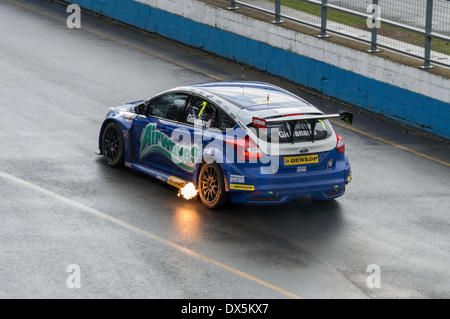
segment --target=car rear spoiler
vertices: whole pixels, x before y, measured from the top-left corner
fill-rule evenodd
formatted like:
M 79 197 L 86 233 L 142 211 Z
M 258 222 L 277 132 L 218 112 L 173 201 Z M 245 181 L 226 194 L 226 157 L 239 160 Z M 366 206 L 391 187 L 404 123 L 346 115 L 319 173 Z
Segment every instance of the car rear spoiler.
M 263 120 L 267 124 L 279 122 L 283 122 L 289 124 L 288 132 L 290 136 L 292 144 L 294 143 L 294 132 L 296 125 L 298 121 L 306 121 L 310 123 L 309 133 L 311 138 L 311 141 L 314 142 L 314 137 L 315 127 L 318 122 L 324 120 L 335 118 L 339 118 L 352 126 L 353 120 L 353 114 L 349 112 L 342 112 L 337 114 L 309 114 L 287 115 L 279 117 L 270 118 Z M 252 121 L 255 122 L 255 117 Z

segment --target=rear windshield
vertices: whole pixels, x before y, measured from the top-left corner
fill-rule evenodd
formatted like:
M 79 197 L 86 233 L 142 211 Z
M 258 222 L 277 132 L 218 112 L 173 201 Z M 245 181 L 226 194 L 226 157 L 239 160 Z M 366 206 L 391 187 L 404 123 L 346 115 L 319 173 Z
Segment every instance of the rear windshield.
M 316 141 L 325 139 L 331 136 L 333 132 L 332 128 L 330 124 L 327 120 L 319 120 L 316 124 L 314 130 L 314 139 L 312 138 L 311 129 L 312 123 L 309 121 L 300 121 L 302 120 L 296 122 L 295 129 L 294 127 L 293 137 L 291 133 L 291 128 L 289 122 L 278 122 L 270 123 L 267 127 L 267 129 L 258 129 L 250 125 L 249 127 L 256 130 L 258 138 L 272 142 L 272 138 L 273 134 L 279 135 L 278 136 L 279 143 L 292 143 L 312 141 L 312 139 Z

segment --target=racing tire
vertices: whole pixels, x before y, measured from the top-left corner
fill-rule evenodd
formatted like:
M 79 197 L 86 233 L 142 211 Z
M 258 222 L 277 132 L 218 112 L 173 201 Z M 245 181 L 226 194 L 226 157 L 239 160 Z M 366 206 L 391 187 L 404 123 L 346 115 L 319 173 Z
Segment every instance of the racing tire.
M 198 181 L 199 195 L 200 199 L 204 206 L 210 209 L 217 209 L 223 207 L 228 201 L 229 197 L 229 193 L 225 191 L 225 186 L 223 174 L 221 169 L 218 164 L 214 163 L 209 164 L 205 163 L 200 170 Z
M 120 129 L 116 123 L 110 122 L 105 128 L 102 135 L 102 155 L 106 158 L 108 166 L 115 167 L 119 167 L 124 165 L 125 154 L 124 147 L 124 141 L 122 133 Z

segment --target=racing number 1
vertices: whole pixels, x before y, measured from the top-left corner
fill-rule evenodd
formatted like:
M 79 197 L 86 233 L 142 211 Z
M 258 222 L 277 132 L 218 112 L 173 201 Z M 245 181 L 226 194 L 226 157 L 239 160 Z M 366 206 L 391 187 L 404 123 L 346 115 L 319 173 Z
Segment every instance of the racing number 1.
M 203 111 L 207 104 L 207 103 L 205 100 L 202 104 L 202 107 L 198 115 L 198 117 L 200 117 Z

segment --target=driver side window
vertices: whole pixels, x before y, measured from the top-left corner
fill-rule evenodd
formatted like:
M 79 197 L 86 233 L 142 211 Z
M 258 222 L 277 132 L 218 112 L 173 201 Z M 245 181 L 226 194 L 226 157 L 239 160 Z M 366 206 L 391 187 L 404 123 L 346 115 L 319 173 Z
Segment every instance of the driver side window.
M 202 127 L 203 129 L 214 128 L 218 128 L 217 121 L 217 112 L 216 107 L 209 102 L 199 97 L 194 97 L 188 109 L 187 115 L 185 121 L 186 123 L 191 124 Z
M 169 120 L 178 121 L 180 113 L 182 111 L 188 97 L 188 94 L 178 93 L 170 93 L 154 99 L 150 102 L 146 110 L 146 116 L 152 116 Z

